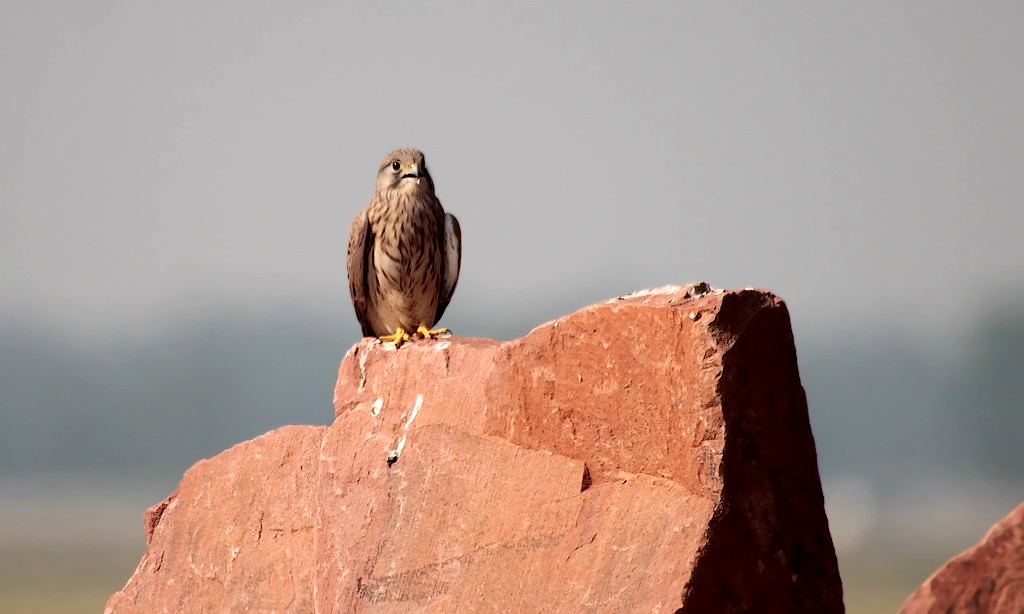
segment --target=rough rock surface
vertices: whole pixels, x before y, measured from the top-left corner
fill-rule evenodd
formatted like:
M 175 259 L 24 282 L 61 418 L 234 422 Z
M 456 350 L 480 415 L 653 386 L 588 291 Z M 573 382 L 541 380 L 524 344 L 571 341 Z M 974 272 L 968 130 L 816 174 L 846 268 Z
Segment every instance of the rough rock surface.
M 498 611 L 705 612 L 842 612 L 841 582 L 824 511 L 814 445 L 787 310 L 780 299 L 764 291 L 703 292 L 707 286 L 655 289 L 593 305 L 508 342 L 461 338 L 415 342 L 399 349 L 364 338 L 344 356 L 335 392 L 336 421 L 329 427 L 288 426 L 239 445 L 188 470 L 175 493 L 146 513 L 148 549 L 127 586 L 108 600 L 107 612 L 201 611 L 438 612 Z
M 1024 504 L 1022 504 L 993 526 L 978 544 L 951 559 L 925 581 L 923 585 L 908 598 L 901 610 L 902 614 L 963 613 L 1024 613 Z

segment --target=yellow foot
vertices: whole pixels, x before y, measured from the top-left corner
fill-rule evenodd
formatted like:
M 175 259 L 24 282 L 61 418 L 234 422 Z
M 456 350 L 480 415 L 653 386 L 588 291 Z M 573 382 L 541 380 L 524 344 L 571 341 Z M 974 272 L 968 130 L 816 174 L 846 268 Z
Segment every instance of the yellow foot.
M 401 327 L 397 327 L 394 334 L 380 336 L 379 339 L 384 342 L 395 342 L 396 348 L 401 346 L 404 343 L 410 341 L 410 335 Z
M 442 335 L 449 334 L 449 330 L 446 328 L 440 328 L 431 330 L 422 325 L 420 325 L 417 329 L 416 333 L 422 336 L 423 338 L 428 339 Z

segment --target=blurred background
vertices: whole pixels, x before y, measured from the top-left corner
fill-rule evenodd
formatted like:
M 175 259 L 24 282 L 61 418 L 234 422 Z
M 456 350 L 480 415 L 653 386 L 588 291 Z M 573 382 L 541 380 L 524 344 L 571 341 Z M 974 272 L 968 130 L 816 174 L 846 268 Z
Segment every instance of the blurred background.
M 1024 498 L 1024 428 L 1024 120 L 1024 3 L 782 3 L 734 6 L 719 3 L 522 2 L 507 6 L 454 2 L 37 2 L 6 0 L 0 8 L 0 612 L 94 611 L 129 578 L 144 549 L 142 511 L 168 494 L 193 462 L 286 423 L 328 424 L 337 363 L 359 334 L 347 293 L 344 264 L 349 221 L 372 195 L 377 162 L 394 146 L 424 149 L 442 201 L 462 222 L 465 258 L 459 288 L 443 323 L 462 335 L 507 339 L 592 302 L 647 287 L 704 280 L 717 287 L 764 287 L 782 295 L 790 307 L 849 612 L 890 612 L 946 559 L 971 545 Z

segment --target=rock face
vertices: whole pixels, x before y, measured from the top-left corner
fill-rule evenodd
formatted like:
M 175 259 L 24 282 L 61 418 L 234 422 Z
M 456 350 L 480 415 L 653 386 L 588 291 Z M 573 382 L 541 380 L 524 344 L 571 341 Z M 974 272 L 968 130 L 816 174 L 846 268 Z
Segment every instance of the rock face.
M 923 585 L 908 598 L 901 610 L 901 614 L 924 614 L 953 612 L 962 613 L 1024 613 L 1024 503 L 1006 517 L 994 525 L 978 544 L 950 560 L 925 581 Z
M 109 599 L 106 612 L 202 611 L 437 612 L 842 612 L 841 585 L 824 509 L 814 447 L 787 311 L 780 299 L 764 291 L 701 292 L 707 288 L 668 287 L 600 303 L 541 326 L 522 338 L 507 342 L 460 338 L 415 342 L 399 349 L 364 338 L 343 359 L 335 392 L 336 419 L 330 427 L 289 426 L 241 444 L 188 470 L 175 493 L 146 513 L 148 549 L 127 586 Z

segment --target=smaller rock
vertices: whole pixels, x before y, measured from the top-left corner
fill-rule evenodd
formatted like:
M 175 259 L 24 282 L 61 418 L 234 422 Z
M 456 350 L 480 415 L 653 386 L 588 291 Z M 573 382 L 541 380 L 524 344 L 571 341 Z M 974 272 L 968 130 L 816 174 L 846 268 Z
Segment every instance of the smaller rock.
M 1024 502 L 1006 517 L 995 524 L 978 544 L 951 559 L 923 583 L 902 605 L 901 614 L 960 612 L 995 613 L 1024 613 Z

